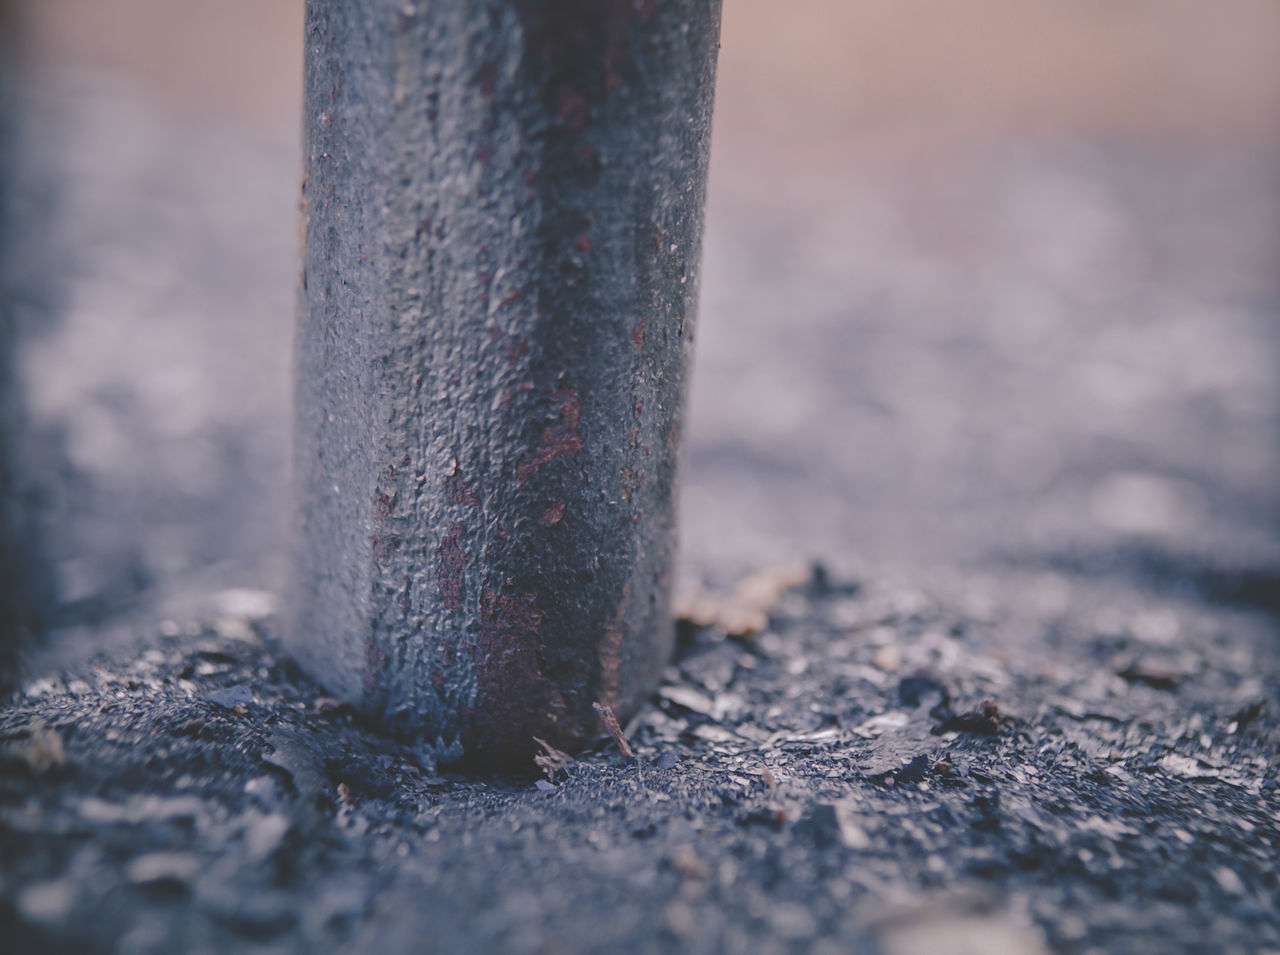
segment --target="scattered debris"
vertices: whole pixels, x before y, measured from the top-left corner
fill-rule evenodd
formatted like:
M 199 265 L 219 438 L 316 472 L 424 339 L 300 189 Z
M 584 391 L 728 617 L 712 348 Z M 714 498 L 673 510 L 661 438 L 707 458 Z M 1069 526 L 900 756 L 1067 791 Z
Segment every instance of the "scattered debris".
M 997 909 L 986 898 L 941 898 L 914 904 L 906 903 L 886 912 L 883 908 L 867 912 L 867 918 L 874 930 L 881 950 L 887 955 L 917 955 L 924 952 L 946 952 L 952 955 L 1048 955 L 1048 950 L 1039 931 L 1025 921 Z
M 1235 871 L 1224 866 L 1220 866 L 1214 870 L 1213 874 L 1216 882 L 1223 891 L 1231 895 L 1238 896 L 1244 895 L 1247 891 L 1245 885 Z
M 244 835 L 248 857 L 253 860 L 266 859 L 281 845 L 291 825 L 288 816 L 280 812 L 264 813 L 252 809 L 245 812 Z
M 668 904 L 664 910 L 664 920 L 667 930 L 680 939 L 691 939 L 698 931 L 698 917 L 688 903 L 678 900 Z
M 893 774 L 894 783 L 912 785 L 917 784 L 925 779 L 930 775 L 933 765 L 933 761 L 928 755 L 920 755 L 913 758 L 909 763 Z
M 760 770 L 760 775 L 766 787 L 768 798 L 771 803 L 776 802 L 779 794 L 779 786 L 776 778 L 769 766 L 762 766 Z
M 863 850 L 870 847 L 871 841 L 866 832 L 857 824 L 853 810 L 846 801 L 815 804 L 796 823 L 796 830 L 819 846 L 838 844 L 850 850 Z
M 708 871 L 707 865 L 698 854 L 693 845 L 688 843 L 682 843 L 674 848 L 667 858 L 667 862 L 671 869 L 687 879 L 700 880 L 706 878 Z
M 316 807 L 320 794 L 330 792 L 330 782 L 316 750 L 315 743 L 297 728 L 277 725 L 267 737 L 268 751 L 262 754 L 262 760 L 282 772 L 292 786 L 298 797 L 296 804 L 300 814 L 300 821 L 309 826 L 318 818 Z
M 995 699 L 986 699 L 968 711 L 950 716 L 938 728 L 936 732 L 956 731 L 986 735 L 997 735 L 1006 721 Z
M 1229 723 L 1234 725 L 1237 729 L 1247 726 L 1260 718 L 1266 710 L 1266 700 L 1256 700 L 1235 711 L 1229 718 Z
M 686 709 L 715 719 L 719 718 L 715 700 L 686 685 L 677 685 L 665 684 L 657 690 L 658 696 Z
M 891 710 L 872 717 L 852 728 L 852 732 L 865 739 L 872 739 L 886 732 L 892 732 L 901 729 L 910 723 L 911 717 L 908 712 L 901 710 Z
M 817 921 L 807 905 L 796 902 L 781 902 L 774 905 L 768 910 L 767 917 L 770 928 L 783 940 L 794 941 L 811 937 L 816 931 Z
M 70 878 L 63 878 L 32 884 L 21 890 L 17 897 L 17 910 L 23 918 L 33 923 L 52 926 L 64 923 L 74 906 L 79 893 L 77 884 Z
M 253 623 L 258 623 L 269 619 L 277 613 L 279 602 L 277 597 L 273 592 L 257 588 L 237 587 L 220 591 L 214 599 L 218 610 L 223 615 L 242 618 Z
M 1222 775 L 1218 770 L 1207 766 L 1195 759 L 1171 753 L 1164 756 L 1158 762 L 1159 766 L 1167 772 L 1186 779 L 1217 779 Z
M 728 595 L 718 595 L 699 587 L 677 595 L 675 613 L 678 620 L 699 628 L 719 627 L 730 637 L 745 638 L 767 628 L 770 614 L 784 593 L 807 584 L 813 577 L 813 570 L 804 566 L 784 566 L 760 571 L 743 578 Z
M 1172 661 L 1161 661 L 1147 657 L 1140 657 L 1118 662 L 1116 666 L 1116 674 L 1131 683 L 1140 683 L 1161 690 L 1175 690 L 1192 674 L 1189 667 L 1181 666 Z
M 148 822 L 164 822 L 178 820 L 198 820 L 206 810 L 205 802 L 197 796 L 178 796 L 168 797 L 149 795 L 135 795 L 123 804 L 89 796 L 79 801 L 77 808 L 78 815 L 91 823 L 109 825 L 125 824 L 130 825 Z
M 260 641 L 260 629 L 276 615 L 278 607 L 278 599 L 272 592 L 253 588 L 231 588 L 217 593 L 213 600 L 216 615 L 213 621 L 213 630 L 223 639 L 255 644 Z
M 45 774 L 64 765 L 66 761 L 65 749 L 62 738 L 56 729 L 37 719 L 32 721 L 24 730 L 18 732 L 8 745 L 8 754 L 37 775 Z
M 128 881 L 138 884 L 156 884 L 161 883 L 184 887 L 201 869 L 200 860 L 195 854 L 183 852 L 153 852 L 136 857 L 125 866 L 124 875 Z
M 743 813 L 738 819 L 739 825 L 745 827 L 760 826 L 774 830 L 781 830 L 788 820 L 788 815 L 785 809 L 781 808 L 759 807 Z
M 637 872 L 678 884 L 677 926 L 693 938 L 719 939 L 724 918 L 746 919 L 773 941 L 809 949 L 831 926 L 830 907 L 869 898 L 885 903 L 891 885 L 987 885 L 1003 897 L 1029 863 L 1068 873 L 1069 889 L 1090 900 L 1112 890 L 1202 892 L 1195 911 L 1231 899 L 1234 938 L 1270 941 L 1265 924 L 1243 907 L 1265 883 L 1273 824 L 1252 808 L 1269 798 L 1270 702 L 1252 658 L 1230 647 L 1197 650 L 1207 667 L 1231 676 L 1224 698 L 1151 716 L 1151 693 L 1118 693 L 1115 672 L 1094 645 L 1066 643 L 1058 677 L 993 670 L 991 649 L 916 611 L 872 640 L 841 628 L 834 611 L 852 598 L 818 599 L 811 592 L 774 612 L 769 628 L 748 648 L 702 631 L 687 643 L 656 698 L 624 731 L 604 705 L 596 712 L 622 754 L 646 759 L 639 774 L 608 758 L 577 762 L 544 740 L 534 740 L 540 774 L 532 787 L 435 771 L 461 744 L 384 739 L 287 669 L 274 665 L 263 647 L 216 648 L 202 627 L 120 667 L 98 666 L 84 680 L 70 672 L 0 712 L 0 746 L 30 739 L 35 724 L 75 728 L 77 750 L 96 754 L 72 773 L 0 773 L 0 847 L 19 864 L 0 900 L 33 927 L 73 924 L 101 885 L 124 882 L 137 924 L 169 918 L 177 898 L 202 931 L 231 949 L 243 935 L 287 943 L 309 939 L 367 950 L 388 924 L 419 925 L 411 899 L 443 899 L 421 918 L 448 925 L 453 906 L 474 923 L 476 902 L 492 885 L 504 922 L 529 937 L 556 897 L 539 888 L 535 865 L 556 865 L 569 900 L 596 899 L 599 873 Z M 1162 950 L 1179 950 L 1174 933 L 1122 916 L 1066 909 L 1056 891 L 1039 885 L 1027 891 L 1032 917 L 1066 947 L 1122 940 L 1108 950 L 1134 950 L 1157 935 Z M 1004 944 L 1011 922 L 995 910 L 950 907 L 958 938 Z M 1219 815 L 1187 815 L 1186 780 L 1212 780 Z M 1205 837 L 1252 832 L 1231 862 L 1202 852 Z M 910 667 L 890 676 L 874 665 L 878 649 L 901 644 Z M 669 898 L 641 891 L 638 904 L 659 929 Z M 885 952 L 910 944 L 915 927 L 877 931 Z M 856 920 L 840 930 L 839 944 L 859 951 L 867 927 Z M 362 939 L 330 926 L 331 896 Z M 757 911 L 752 905 L 790 879 L 807 895 L 780 893 Z M 1114 868 L 1116 860 L 1154 857 L 1178 865 Z M 104 864 L 101 845 L 127 845 L 123 863 Z M 1064 817 L 1044 808 L 1046 794 L 1065 801 Z M 41 844 L 93 847 L 48 856 Z M 1006 707 L 1028 714 L 1009 733 Z M 385 891 L 367 881 L 373 871 L 387 873 Z M 176 930 L 161 922 L 154 937 L 169 941 Z M 597 864 L 579 877 L 582 850 Z M 495 948 L 519 948 L 511 938 L 494 936 Z M 1169 823 L 1167 832 L 1149 827 L 1149 816 Z M 940 732 L 978 735 L 941 742 Z M 256 699 L 273 705 L 237 713 Z M 316 901 L 299 903 L 297 885 Z
M 949 706 L 951 693 L 942 680 L 932 673 L 922 671 L 901 679 L 898 686 L 898 696 L 900 705 L 915 710 L 926 703 L 936 708 Z
M 739 741 L 739 737 L 729 730 L 715 724 L 707 723 L 695 727 L 689 732 L 692 736 L 712 743 L 729 744 Z
M 713 698 L 685 684 L 665 684 L 656 691 L 658 696 L 687 710 L 709 718 L 715 722 L 723 721 L 728 715 L 742 707 L 743 701 L 738 695 L 727 692 L 719 693 Z
M 664 751 L 659 755 L 654 764 L 656 769 L 664 771 L 672 769 L 679 763 L 680 759 L 679 755 L 674 749 L 669 749 Z
M 215 618 L 213 622 L 213 628 L 217 635 L 223 639 L 250 643 L 257 642 L 259 638 L 249 621 L 242 617 L 226 615 Z
M 312 705 L 317 714 L 336 717 L 354 714 L 354 708 L 345 701 L 330 697 L 316 697 Z
M 542 752 L 535 754 L 534 759 L 535 764 L 542 770 L 548 781 L 554 783 L 557 777 L 567 772 L 567 768 L 574 762 L 573 757 L 553 746 L 541 738 L 534 736 L 533 740 L 541 747 Z
M 614 740 L 621 754 L 628 759 L 633 758 L 634 754 L 625 736 L 611 707 L 595 701 L 593 707 L 600 717 L 602 723 Z
M 889 673 L 897 672 L 902 664 L 902 652 L 900 647 L 897 643 L 891 642 L 884 644 L 877 648 L 872 658 L 872 663 L 876 668 Z
M 255 702 L 254 693 L 250 687 L 243 685 L 236 685 L 214 690 L 206 694 L 204 698 L 215 705 L 228 709 L 233 709 L 246 706 Z

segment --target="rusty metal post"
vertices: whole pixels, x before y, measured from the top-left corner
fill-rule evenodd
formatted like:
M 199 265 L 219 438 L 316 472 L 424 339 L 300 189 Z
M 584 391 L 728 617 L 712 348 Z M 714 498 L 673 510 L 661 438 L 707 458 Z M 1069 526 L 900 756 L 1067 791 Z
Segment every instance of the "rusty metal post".
M 14 681 L 17 654 L 30 629 L 30 608 L 25 585 L 28 576 L 22 548 L 23 527 L 16 461 L 16 432 L 20 421 L 13 354 L 15 339 L 12 287 L 8 252 L 14 171 L 17 103 L 15 94 L 17 54 L 15 10 L 10 0 L 0 0 L 0 694 Z
M 720 0 L 307 0 L 306 157 L 302 204 L 305 258 L 301 279 L 295 464 L 300 517 L 287 645 L 321 683 L 395 731 L 455 745 L 480 764 L 505 765 L 528 758 L 534 735 L 569 749 L 598 732 L 597 701 L 627 714 L 652 690 L 671 651 L 669 600 L 675 539 L 674 490 L 686 371 L 692 344 Z

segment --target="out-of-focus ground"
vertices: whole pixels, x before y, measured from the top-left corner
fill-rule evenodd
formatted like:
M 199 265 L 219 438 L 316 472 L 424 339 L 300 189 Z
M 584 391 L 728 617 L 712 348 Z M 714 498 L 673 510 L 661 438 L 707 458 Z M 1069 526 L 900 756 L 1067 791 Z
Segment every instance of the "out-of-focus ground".
M 1134 0 L 1107 4 L 1052 0 L 1030 5 L 1011 0 L 967 0 L 942 7 L 922 0 L 866 0 L 856 4 L 807 0 L 782 5 L 760 0 L 741 0 L 725 7 L 717 113 L 723 134 L 765 136 L 784 148 L 854 140 L 862 150 L 908 135 L 929 138 L 1111 132 L 1217 142 L 1236 137 L 1271 136 L 1280 122 L 1280 13 L 1269 0 L 1225 0 L 1211 8 L 1192 0 Z M 194 114 L 217 113 L 246 125 L 294 130 L 301 86 L 302 4 L 296 0 L 225 0 L 217 5 L 184 0 L 52 0 L 27 3 L 36 58 L 124 74 L 175 109 Z
M 700 572 L 735 573 L 765 554 L 950 566 L 1007 557 L 1051 561 L 1126 547 L 1249 566 L 1275 558 L 1277 436 L 1275 262 L 1280 260 L 1280 9 L 1266 0 L 1097 4 L 979 0 L 945 6 L 896 2 L 775 4 L 737 1 L 725 12 L 698 354 L 690 426 L 683 551 Z M 36 325 L 51 327 L 23 354 L 34 419 L 92 479 L 92 488 L 48 487 L 51 544 L 64 601 L 90 607 L 203 567 L 228 580 L 276 578 L 284 518 L 301 40 L 300 3 L 59 0 L 28 5 L 37 164 L 56 185 L 29 214 Z
M 974 930 L 984 950 L 1131 951 L 1280 946 L 1276 881 L 1280 536 L 1280 6 L 1268 0 L 729 2 L 725 14 L 682 520 L 685 573 L 721 585 L 756 567 L 816 557 L 862 590 L 796 594 L 754 644 L 697 638 L 635 730 L 647 763 L 626 768 L 591 755 L 554 792 L 414 775 L 414 758 L 313 710 L 316 690 L 258 646 L 284 558 L 302 29 L 299 2 L 36 0 L 27 4 L 26 144 L 13 250 L 31 504 L 53 572 L 59 633 L 32 664 L 39 677 L 0 719 L 0 742 L 44 739 L 41 720 L 67 739 L 66 771 L 5 788 L 0 899 L 39 942 L 84 940 L 68 927 L 90 911 L 126 949 L 195 943 L 294 948 L 347 941 L 409 949 L 434 932 L 463 946 L 535 951 L 540 946 L 766 951 L 866 943 L 907 952 Z M 986 898 L 893 927 L 883 908 L 941 889 Z M 949 720 L 987 695 L 1012 717 L 994 734 Z M 148 647 L 89 671 L 75 661 L 117 632 Z M 159 791 L 187 801 L 142 832 L 143 800 Z

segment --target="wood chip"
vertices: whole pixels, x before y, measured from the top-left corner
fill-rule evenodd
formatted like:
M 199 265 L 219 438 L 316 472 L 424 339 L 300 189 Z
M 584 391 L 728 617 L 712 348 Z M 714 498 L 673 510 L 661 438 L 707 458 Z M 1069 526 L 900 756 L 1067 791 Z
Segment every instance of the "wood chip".
M 624 735 L 612 708 L 607 705 L 596 702 L 592 704 L 606 729 L 613 738 L 623 756 L 628 759 L 633 758 L 634 754 Z
M 804 585 L 812 578 L 810 569 L 803 566 L 787 566 L 763 570 L 743 578 L 728 595 L 718 595 L 699 587 L 677 594 L 675 614 L 679 620 L 700 628 L 718 627 L 731 637 L 741 638 L 750 636 L 768 627 L 769 615 L 783 595 L 788 591 Z
M 771 803 L 776 802 L 779 792 L 779 788 L 777 780 L 771 769 L 767 766 L 762 766 L 760 770 L 760 775 L 762 780 L 767 788 L 768 798 Z
M 718 711 L 715 701 L 709 697 L 690 687 L 681 685 L 664 685 L 657 690 L 659 696 L 690 711 L 714 718 L 719 719 Z
M 35 720 L 27 728 L 26 735 L 11 742 L 9 746 L 10 754 L 23 762 L 36 774 L 43 774 L 63 765 L 66 760 L 64 744 L 59 733 L 41 721 Z
M 687 879 L 698 880 L 706 878 L 708 871 L 707 865 L 700 857 L 693 846 L 684 842 L 673 849 L 668 858 L 668 863 L 671 869 Z
M 550 782 L 554 782 L 558 775 L 567 771 L 567 767 L 573 763 L 573 757 L 553 746 L 544 740 L 536 736 L 532 738 L 542 749 L 541 753 L 535 754 L 534 761 Z
M 1175 754 L 1169 754 L 1159 759 L 1159 765 L 1167 772 L 1188 779 L 1212 779 L 1217 778 L 1221 775 L 1216 769 L 1205 766 L 1195 759 Z

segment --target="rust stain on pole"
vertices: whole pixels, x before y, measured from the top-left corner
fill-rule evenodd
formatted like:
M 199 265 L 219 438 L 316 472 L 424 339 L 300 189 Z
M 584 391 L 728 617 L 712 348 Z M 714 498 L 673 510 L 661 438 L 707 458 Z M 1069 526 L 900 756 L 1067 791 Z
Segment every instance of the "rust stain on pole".
M 654 686 L 671 650 L 670 585 L 675 536 L 674 496 L 684 385 L 692 343 L 719 16 L 719 0 L 504 0 L 482 6 L 456 1 L 307 0 L 306 154 L 302 210 L 305 249 L 299 317 L 296 466 L 300 516 L 287 642 L 293 653 L 326 686 L 397 732 L 460 746 L 477 764 L 504 765 L 531 758 L 535 736 L 570 750 L 598 731 L 594 702 L 628 714 Z

